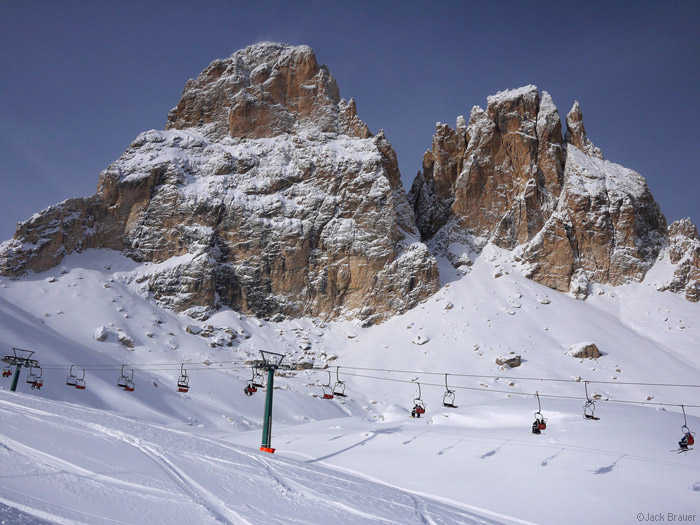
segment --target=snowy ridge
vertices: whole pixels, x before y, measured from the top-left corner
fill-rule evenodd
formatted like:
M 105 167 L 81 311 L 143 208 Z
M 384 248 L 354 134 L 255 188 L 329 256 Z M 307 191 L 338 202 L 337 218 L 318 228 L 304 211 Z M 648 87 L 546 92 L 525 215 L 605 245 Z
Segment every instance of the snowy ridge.
M 574 146 L 570 145 L 567 148 L 567 173 L 565 187 L 565 191 L 577 193 L 583 195 L 589 195 L 594 197 L 602 193 L 609 193 L 611 200 L 621 199 L 628 195 L 638 199 L 642 198 L 649 191 L 645 179 L 639 174 L 618 164 L 587 155 Z
M 505 102 L 511 101 L 520 97 L 530 94 L 534 91 L 536 95 L 538 89 L 537 86 L 531 84 L 514 89 L 511 89 L 502 91 L 498 91 L 495 95 L 491 95 L 487 97 L 487 102 L 489 105 L 494 104 L 499 104 Z

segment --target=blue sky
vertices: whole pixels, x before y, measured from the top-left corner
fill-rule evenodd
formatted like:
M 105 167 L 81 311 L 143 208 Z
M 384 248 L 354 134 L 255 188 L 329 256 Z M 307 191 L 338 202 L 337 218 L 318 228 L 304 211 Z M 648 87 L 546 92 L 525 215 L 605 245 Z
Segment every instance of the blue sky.
M 315 2 L 246 2 L 224 1 L 180 2 L 53 2 L 0 0 L 0 239 L 11 238 L 17 222 L 58 201 L 94 193 L 99 172 L 116 159 L 141 130 L 164 128 L 167 112 L 177 104 L 187 78 L 194 77 L 212 61 L 263 39 L 311 46 L 337 79 L 342 96 L 357 99 L 358 113 L 374 133 L 383 128 L 398 154 L 404 184 L 408 189 L 430 144 L 436 120 L 454 124 L 458 114 L 467 116 L 473 104 L 485 107 L 488 94 L 532 83 L 549 92 L 562 115 L 579 99 L 588 135 L 608 159 L 642 173 L 669 222 L 687 216 L 700 224 L 700 175 L 696 160 L 700 133 L 700 2 L 395 2 L 391 1 Z

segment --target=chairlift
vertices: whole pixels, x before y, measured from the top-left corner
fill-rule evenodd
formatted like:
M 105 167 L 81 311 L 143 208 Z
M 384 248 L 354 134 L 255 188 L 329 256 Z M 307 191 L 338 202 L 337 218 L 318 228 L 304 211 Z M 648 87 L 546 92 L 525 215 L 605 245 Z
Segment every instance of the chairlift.
M 71 365 L 69 375 L 66 380 L 66 385 L 75 387 L 76 385 L 77 378 L 73 373 L 73 366 L 75 365 Z
M 40 389 L 42 385 L 43 387 L 42 371 L 41 367 L 35 367 L 39 370 L 38 374 L 34 371 L 34 367 L 30 367 L 30 372 L 27 377 L 26 382 L 31 385 L 31 389 Z
M 179 377 L 177 382 L 178 392 L 182 392 L 184 393 L 188 392 L 189 388 L 189 378 L 186 370 L 184 367 L 184 362 L 181 365 L 181 373 Z
M 345 390 L 346 386 L 344 382 L 339 379 L 339 365 L 336 368 L 336 382 L 333 389 L 333 395 L 339 397 L 346 397 Z
M 333 394 L 333 390 L 331 386 L 331 374 L 329 370 L 328 372 L 328 383 L 323 385 L 322 386 L 323 393 L 322 398 L 325 399 L 333 399 L 334 395 Z
M 126 365 L 122 365 L 120 376 L 117 383 L 117 386 L 122 388 L 126 387 L 127 383 L 129 379 L 124 373 L 124 366 Z
M 257 392 L 258 387 L 263 388 L 262 379 L 258 382 L 256 382 L 256 377 L 260 376 L 262 378 L 262 375 L 258 373 L 258 369 L 252 366 L 252 377 L 244 389 L 245 395 L 250 396 Z
M 131 392 L 133 392 L 135 389 L 133 379 L 128 379 L 127 382 L 126 386 L 124 387 L 124 391 Z M 132 371 L 132 376 L 133 374 L 133 369 Z
M 85 375 L 85 369 L 82 369 L 82 377 L 78 378 L 79 377 L 75 377 L 75 388 L 81 390 L 85 390 L 86 388 Z
M 7 378 L 11 376 L 12 374 L 12 370 L 10 366 L 8 365 L 9 366 L 5 366 L 2 371 L 2 376 L 3 378 Z
M 418 396 L 414 400 L 414 406 L 411 412 L 411 418 L 420 418 L 420 416 L 426 412 L 426 407 L 425 403 L 421 400 L 421 387 L 418 381 Z
M 532 425 L 532 434 L 541 434 L 541 431 L 546 429 L 546 420 L 543 416 L 541 412 L 541 404 L 540 400 L 539 393 L 535 393 L 538 403 L 538 411 L 534 413 L 535 419 Z
M 584 418 L 592 420 L 599 420 L 600 418 L 595 415 L 595 400 L 591 399 L 588 393 L 587 388 L 589 381 L 584 382 L 586 397 L 587 400 L 583 407 L 584 411 Z
M 126 391 L 134 391 L 134 384 L 133 380 L 134 374 L 133 369 L 130 370 L 132 376 L 126 376 L 124 372 L 124 365 L 122 365 L 121 372 L 117 385 L 122 388 Z
M 38 368 L 39 372 L 38 375 L 35 373 L 31 374 L 32 368 L 30 368 L 30 377 L 33 377 L 31 387 L 32 390 L 36 389 L 40 389 L 43 385 L 43 381 L 42 376 L 43 371 L 40 366 Z
M 681 405 L 684 417 L 684 424 L 682 427 L 682 431 L 684 435 L 678 444 L 681 451 L 692 450 L 688 447 L 694 445 L 694 437 L 695 433 L 690 431 L 687 425 L 687 417 L 684 409 L 684 405 Z
M 449 389 L 448 384 L 447 378 L 448 374 L 446 372 L 445 377 L 445 382 L 446 390 L 443 396 L 443 406 L 450 408 L 459 408 L 455 404 L 455 391 Z

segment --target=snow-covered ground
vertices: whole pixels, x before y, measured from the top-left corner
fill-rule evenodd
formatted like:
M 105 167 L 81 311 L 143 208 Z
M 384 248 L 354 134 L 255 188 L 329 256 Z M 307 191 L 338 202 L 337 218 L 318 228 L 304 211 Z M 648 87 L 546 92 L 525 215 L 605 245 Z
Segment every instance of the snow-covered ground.
M 442 264 L 443 288 L 416 309 L 378 326 L 363 328 L 352 322 L 325 323 L 305 319 L 274 324 L 224 310 L 203 323 L 158 308 L 142 291 L 137 280 L 148 268 L 107 250 L 68 256 L 58 268 L 18 280 L 0 279 L 0 350 L 9 354 L 11 347 L 34 350 L 42 366 L 43 389 L 30 390 L 23 370 L 18 394 L 8 392 L 11 379 L 2 379 L 0 441 L 0 514 L 6 523 L 363 523 L 632 523 L 668 513 L 700 518 L 700 459 L 697 451 L 675 453 L 684 419 L 678 404 L 698 405 L 700 389 L 629 383 L 700 385 L 700 307 L 674 294 L 657 292 L 651 283 L 596 288 L 584 303 L 523 278 L 504 254 L 488 245 L 466 276 Z M 260 349 L 287 354 L 286 362 L 329 366 L 330 382 L 345 381 L 348 398 L 321 399 L 329 374 L 323 370 L 285 371 L 275 379 L 273 455 L 259 451 L 264 392 L 248 397 L 242 391 L 252 371 L 243 361 L 258 358 Z M 604 355 L 596 360 L 573 358 L 568 352 L 572 346 L 593 341 Z M 86 391 L 64 385 L 70 364 L 86 370 Z M 583 419 L 584 380 L 591 396 L 598 395 L 595 421 Z M 135 392 L 125 392 L 115 386 L 122 366 L 134 372 Z M 537 391 L 548 427 L 540 436 L 529 433 L 538 405 Z M 419 381 L 427 412 L 420 420 L 409 417 L 418 388 Z M 175 386 L 183 361 L 190 377 L 191 391 L 179 394 Z M 446 372 L 458 409 L 442 407 Z M 521 367 L 503 370 L 494 360 L 521 355 Z M 700 429 L 700 408 L 686 408 L 690 430 Z

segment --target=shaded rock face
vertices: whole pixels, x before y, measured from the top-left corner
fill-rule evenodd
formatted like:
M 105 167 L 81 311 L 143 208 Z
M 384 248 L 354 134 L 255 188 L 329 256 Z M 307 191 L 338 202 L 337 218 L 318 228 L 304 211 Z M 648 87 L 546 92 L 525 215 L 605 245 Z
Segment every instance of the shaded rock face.
M 673 222 L 668 228 L 669 244 L 666 251 L 673 268 L 673 274 L 670 280 L 659 287 L 660 290 L 668 290 L 678 293 L 683 293 L 686 298 L 693 302 L 700 302 L 700 239 L 697 228 L 688 218 Z
M 439 253 L 445 253 L 455 266 L 466 259 L 449 251 L 449 246 L 459 244 L 476 253 L 488 242 L 512 251 L 516 260 L 522 261 L 525 273 L 534 280 L 560 291 L 571 291 L 577 298 L 586 299 L 590 282 L 617 284 L 641 280 L 652 265 L 666 241 L 666 222 L 641 176 L 620 166 L 603 160 L 601 152 L 586 137 L 581 110 L 577 102 L 567 116 L 566 141 L 562 136 L 559 114 L 549 95 L 532 85 L 488 97 L 488 109 L 473 108 L 468 126 L 460 117 L 455 130 L 439 124 L 431 148 L 425 155 L 422 170 L 415 180 L 409 196 L 422 237 Z
M 339 100 L 336 82 L 308 47 L 261 43 L 210 65 L 197 79 L 187 82 L 181 102 L 168 116 L 167 130 L 141 133 L 120 158 L 100 174 L 97 195 L 84 199 L 73 199 L 45 210 L 19 226 L 15 238 L 0 247 L 0 270 L 4 276 L 44 270 L 56 265 L 65 254 L 90 248 L 116 249 L 139 261 L 156 263 L 134 277 L 143 291 L 151 293 L 160 304 L 201 318 L 220 305 L 268 319 L 306 316 L 356 318 L 372 323 L 407 310 L 439 289 L 437 263 L 420 239 L 400 178 L 396 154 L 382 133 L 374 137 L 357 117 L 355 103 Z

